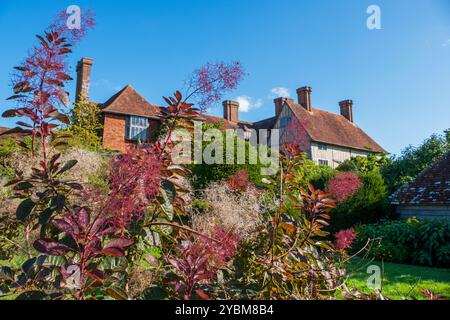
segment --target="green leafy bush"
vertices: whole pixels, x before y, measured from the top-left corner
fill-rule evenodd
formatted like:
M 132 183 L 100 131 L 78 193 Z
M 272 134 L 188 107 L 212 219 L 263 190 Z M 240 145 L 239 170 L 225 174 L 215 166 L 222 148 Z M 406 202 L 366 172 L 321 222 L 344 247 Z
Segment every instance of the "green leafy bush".
M 294 176 L 294 181 L 304 188 L 307 188 L 308 182 L 312 185 L 317 189 L 325 190 L 328 181 L 336 175 L 337 171 L 329 166 L 325 165 L 318 165 L 313 161 L 306 158 L 306 154 L 302 154 L 302 165 L 296 168 L 291 172 Z
M 359 224 L 375 223 L 386 217 L 390 216 L 392 211 L 389 203 L 386 197 L 387 195 L 387 190 L 384 181 L 377 169 L 361 175 L 359 176 L 362 183 L 362 188 L 345 202 L 338 205 L 336 209 L 331 212 L 332 220 L 329 229 L 332 233 L 352 227 Z
M 345 161 L 338 166 L 337 171 L 343 171 L 348 172 L 348 171 L 360 173 L 365 174 L 375 170 L 379 170 L 383 166 L 390 164 L 391 160 L 384 155 L 370 155 L 367 157 L 357 156 Z
M 429 220 L 421 221 L 413 218 L 405 221 L 386 221 L 378 224 L 368 225 L 364 225 L 357 228 L 358 237 L 353 249 L 357 251 L 363 247 L 369 239 L 380 239 L 371 248 L 369 255 L 378 260 L 383 260 L 389 262 L 403 263 L 441 267 L 450 267 L 450 221 L 444 220 Z
M 245 142 L 245 164 L 237 164 L 237 153 L 236 151 L 237 141 L 241 138 L 235 137 L 234 142 L 235 150 L 234 155 L 233 164 L 227 164 L 226 154 L 227 146 L 227 141 L 223 137 L 223 164 L 207 164 L 203 163 L 199 164 L 192 164 L 188 166 L 191 171 L 190 180 L 193 188 L 196 190 L 204 189 L 213 182 L 217 182 L 228 179 L 235 173 L 240 170 L 244 170 L 248 173 L 250 181 L 257 185 L 263 186 L 264 184 L 261 182 L 264 177 L 261 173 L 261 171 L 264 166 L 259 159 L 256 164 L 250 163 L 249 156 L 250 150 L 257 152 L 253 146 L 249 142 Z M 220 123 L 215 125 L 204 124 L 203 130 L 220 127 Z M 202 150 L 204 151 L 206 147 L 211 143 L 207 142 L 203 142 Z M 223 132 L 224 136 L 225 137 L 225 132 Z
M 100 134 L 103 128 L 101 121 L 101 110 L 97 104 L 83 100 L 75 104 L 70 113 L 70 125 L 64 131 L 72 135 L 68 142 L 72 146 L 79 146 L 93 150 L 101 149 L 102 141 Z

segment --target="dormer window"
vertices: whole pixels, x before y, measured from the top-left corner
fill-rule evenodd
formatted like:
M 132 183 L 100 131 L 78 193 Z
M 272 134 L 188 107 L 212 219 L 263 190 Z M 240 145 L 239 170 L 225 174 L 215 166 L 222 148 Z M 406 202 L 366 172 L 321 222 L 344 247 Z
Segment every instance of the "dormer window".
M 127 117 L 126 126 L 126 138 L 127 140 L 144 142 L 148 140 L 149 119 L 144 117 L 136 116 L 129 116 Z

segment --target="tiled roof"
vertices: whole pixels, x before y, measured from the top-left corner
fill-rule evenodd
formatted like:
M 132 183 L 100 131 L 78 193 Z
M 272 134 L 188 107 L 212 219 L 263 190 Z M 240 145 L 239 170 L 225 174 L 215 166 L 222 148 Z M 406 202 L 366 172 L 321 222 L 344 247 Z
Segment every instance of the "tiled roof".
M 205 122 L 214 124 L 215 123 L 223 123 L 221 129 L 237 129 L 241 127 L 240 124 L 232 122 L 229 121 L 223 118 L 218 117 L 204 114 L 200 114 L 202 115 L 199 115 L 199 120 L 204 120 Z
M 99 105 L 104 113 L 109 113 L 140 116 L 154 118 L 158 118 L 162 115 L 160 110 L 164 107 L 162 107 L 151 104 L 143 97 L 130 85 L 128 85 L 110 98 L 108 101 Z M 234 123 L 222 118 L 204 114 L 200 114 L 198 118 L 199 120 L 203 120 L 209 123 L 223 123 L 222 129 L 236 129 L 242 126 L 245 123 Z
M 132 115 L 154 118 L 160 117 L 160 111 L 159 107 L 151 104 L 144 98 L 130 85 L 128 85 L 120 91 L 114 95 L 106 102 L 101 105 L 102 111 L 106 113 L 110 113 Z
M 253 123 L 253 124 L 252 128 L 256 130 L 265 129 L 272 129 L 275 125 L 277 118 L 278 117 L 273 117 L 264 120 Z
M 312 112 L 309 112 L 300 105 L 292 102 L 287 102 L 298 120 L 303 125 L 313 141 L 319 142 L 363 150 L 369 150 L 381 153 L 387 152 L 371 138 L 361 129 L 355 124 L 346 119 L 344 116 L 317 109 L 312 109 Z
M 395 193 L 391 197 L 393 204 L 424 205 L 450 205 L 450 152 L 441 159 L 422 172 L 414 181 L 403 186 Z

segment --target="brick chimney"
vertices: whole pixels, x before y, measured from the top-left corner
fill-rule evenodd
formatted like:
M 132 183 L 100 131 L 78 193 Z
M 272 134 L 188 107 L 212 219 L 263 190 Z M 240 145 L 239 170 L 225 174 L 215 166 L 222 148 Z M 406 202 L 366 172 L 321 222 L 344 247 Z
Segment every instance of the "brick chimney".
M 305 87 L 304 87 L 297 89 L 298 103 L 304 108 L 311 113 L 312 109 L 311 96 L 312 92 L 312 88 L 307 86 Z
M 239 122 L 239 102 L 230 100 L 223 101 L 223 105 L 224 119 L 235 123 Z
M 91 67 L 93 63 L 93 59 L 87 58 L 82 58 L 77 65 L 77 76 L 76 93 L 75 102 L 79 102 L 82 96 L 85 100 L 89 100 L 90 83 L 91 71 Z
M 285 103 L 288 102 L 292 103 L 293 101 L 292 99 L 281 97 L 274 99 L 275 109 L 275 116 L 278 116 L 282 111 L 282 109 Z
M 353 101 L 351 100 L 345 100 L 340 102 L 339 103 L 340 107 L 340 111 L 341 115 L 351 122 L 353 122 Z

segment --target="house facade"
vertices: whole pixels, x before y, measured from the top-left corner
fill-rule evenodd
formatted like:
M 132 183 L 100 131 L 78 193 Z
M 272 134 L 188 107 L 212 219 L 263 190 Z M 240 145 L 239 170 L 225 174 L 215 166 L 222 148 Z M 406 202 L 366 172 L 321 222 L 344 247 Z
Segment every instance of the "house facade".
M 279 128 L 280 136 L 280 144 L 300 142 L 301 148 L 307 152 L 309 157 L 318 164 L 336 167 L 344 161 L 356 156 L 364 156 L 386 152 L 381 147 L 353 122 L 353 103 L 349 99 L 340 103 L 341 114 L 335 114 L 318 109 L 312 107 L 311 96 L 312 90 L 308 86 L 297 90 L 298 101 L 286 98 L 279 98 L 274 100 L 275 108 L 275 116 L 255 123 L 244 122 L 239 120 L 239 102 L 227 100 L 223 102 L 223 118 L 202 114 L 198 120 L 210 123 L 221 123 L 221 129 L 243 129 L 246 133 L 245 137 L 251 140 L 251 135 L 261 129 L 271 130 Z M 128 148 L 139 141 L 144 142 L 153 138 L 158 129 L 161 117 L 161 106 L 151 104 L 136 91 L 132 86 L 128 85 L 105 102 L 98 104 L 102 110 L 103 122 L 103 144 L 105 148 L 121 152 L 125 152 Z M 76 96 L 78 100 L 82 97 L 89 100 L 91 70 L 93 59 L 82 58 L 77 65 L 77 89 Z M 268 141 L 258 141 L 259 143 L 270 144 L 270 136 Z
M 425 170 L 415 179 L 411 183 L 406 184 L 391 196 L 392 204 L 396 205 L 396 211 L 399 216 L 404 219 L 412 217 L 416 217 L 420 219 L 450 219 L 450 152 Z
M 304 87 L 297 90 L 297 103 L 293 99 L 279 98 L 274 100 L 275 108 L 275 117 L 254 123 L 254 128 L 261 129 L 279 129 L 280 144 L 297 144 L 307 152 L 309 158 L 319 165 L 326 165 L 336 168 L 343 162 L 357 156 L 365 157 L 369 155 L 387 153 L 384 149 L 353 122 L 353 103 L 350 99 L 339 103 L 341 112 L 339 115 L 312 107 L 312 88 Z

